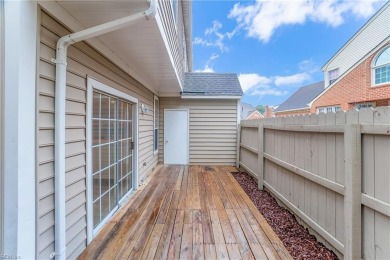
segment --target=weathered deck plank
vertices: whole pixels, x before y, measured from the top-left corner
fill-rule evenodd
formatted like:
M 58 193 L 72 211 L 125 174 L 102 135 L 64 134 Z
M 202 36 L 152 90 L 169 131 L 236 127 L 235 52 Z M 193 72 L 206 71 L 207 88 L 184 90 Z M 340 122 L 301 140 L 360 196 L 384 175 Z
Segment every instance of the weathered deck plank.
M 280 241 L 231 174 L 235 169 L 231 167 L 177 166 L 163 166 L 138 190 L 124 207 L 120 209 L 79 257 L 81 259 L 217 259 L 292 259 Z

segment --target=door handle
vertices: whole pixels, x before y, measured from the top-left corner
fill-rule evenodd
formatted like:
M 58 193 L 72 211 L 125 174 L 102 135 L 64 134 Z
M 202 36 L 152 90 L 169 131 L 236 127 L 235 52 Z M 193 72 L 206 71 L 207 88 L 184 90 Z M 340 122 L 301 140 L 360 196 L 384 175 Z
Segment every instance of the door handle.
M 168 142 L 168 140 L 165 140 L 165 144 L 169 143 Z

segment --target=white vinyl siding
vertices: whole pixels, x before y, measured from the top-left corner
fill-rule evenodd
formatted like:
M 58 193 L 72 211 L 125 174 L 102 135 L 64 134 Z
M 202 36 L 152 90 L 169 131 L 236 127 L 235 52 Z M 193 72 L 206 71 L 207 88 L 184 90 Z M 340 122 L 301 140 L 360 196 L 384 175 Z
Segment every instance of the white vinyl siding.
M 389 37 L 390 13 L 390 4 L 386 3 L 384 8 L 381 9 L 379 13 L 378 12 L 372 20 L 371 20 L 354 36 L 351 39 L 327 64 L 324 68 L 325 72 L 325 79 L 326 85 L 325 87 L 329 86 L 329 81 L 327 73 L 331 68 L 339 68 L 339 75 L 342 75 L 355 64 L 382 42 Z
M 189 160 L 190 164 L 210 165 L 235 165 L 236 161 L 237 122 L 237 100 L 225 100 L 213 99 L 209 100 L 199 99 L 162 98 L 161 98 L 160 99 L 160 127 L 159 150 L 159 162 L 163 163 L 164 159 L 163 148 L 164 132 L 164 109 L 189 109 L 190 118 L 189 119 L 189 139 L 190 143 L 189 148 Z
M 87 240 L 86 199 L 86 83 L 87 76 L 91 77 L 138 99 L 149 107 L 153 107 L 153 94 L 148 90 L 85 43 L 78 43 L 69 47 L 68 56 L 66 103 L 66 196 L 66 228 L 67 258 L 74 259 L 79 255 L 86 246 Z M 37 217 L 37 259 L 49 259 L 49 255 L 54 251 L 54 111 L 54 103 L 55 65 L 51 60 L 55 55 L 55 45 L 60 36 L 65 35 L 70 32 L 42 11 L 41 19 L 40 42 L 40 60 L 38 66 L 39 74 L 37 99 L 39 112 L 37 117 L 38 135 L 37 141 L 38 145 L 37 198 L 38 202 Z M 153 156 L 153 114 L 139 114 L 139 180 L 144 179 L 157 164 L 157 156 Z

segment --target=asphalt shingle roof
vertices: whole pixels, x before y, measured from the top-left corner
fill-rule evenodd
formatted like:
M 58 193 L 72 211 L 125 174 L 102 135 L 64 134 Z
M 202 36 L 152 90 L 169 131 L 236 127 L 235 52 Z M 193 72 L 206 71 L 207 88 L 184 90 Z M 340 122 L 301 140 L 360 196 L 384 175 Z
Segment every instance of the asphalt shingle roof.
M 283 103 L 275 110 L 275 112 L 279 112 L 289 110 L 304 108 L 309 108 L 308 104 L 323 91 L 324 91 L 324 81 L 322 81 L 310 85 L 304 86 L 300 88 L 294 93 Z
M 183 87 L 183 91 L 182 96 L 242 96 L 243 94 L 242 90 L 237 74 L 231 73 L 207 73 L 192 72 L 188 73 L 185 73 L 185 77 Z

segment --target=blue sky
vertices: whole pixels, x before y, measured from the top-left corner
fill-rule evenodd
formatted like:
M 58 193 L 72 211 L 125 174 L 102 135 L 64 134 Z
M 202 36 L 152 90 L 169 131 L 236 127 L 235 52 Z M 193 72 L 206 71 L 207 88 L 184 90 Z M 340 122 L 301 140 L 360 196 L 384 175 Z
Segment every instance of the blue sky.
M 193 52 L 194 60 L 193 67 L 194 71 L 220 72 L 234 72 L 239 74 L 239 78 L 244 91 L 243 101 L 253 104 L 278 105 L 288 98 L 298 87 L 320 81 L 324 78 L 321 68 L 364 24 L 386 1 L 380 0 L 356 0 L 352 1 L 328 0 L 321 1 L 315 0 L 275 0 L 243 1 L 239 2 L 220 0 L 211 1 L 193 0 Z

